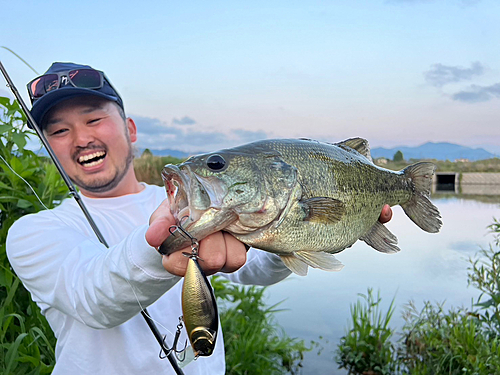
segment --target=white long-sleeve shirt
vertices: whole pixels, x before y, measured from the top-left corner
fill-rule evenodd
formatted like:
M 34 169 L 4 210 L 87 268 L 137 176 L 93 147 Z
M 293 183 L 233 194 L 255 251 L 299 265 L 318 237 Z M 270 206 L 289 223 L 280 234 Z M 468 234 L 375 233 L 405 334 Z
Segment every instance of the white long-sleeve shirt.
M 151 214 L 165 198 L 164 188 L 146 185 L 140 193 L 113 198 L 97 199 L 81 197 L 110 247 L 101 245 L 74 199 L 68 199 L 55 209 L 24 216 L 10 228 L 7 240 L 7 255 L 14 270 L 46 317 L 57 338 L 56 351 L 56 364 L 53 374 L 142 374 L 175 374 L 167 360 L 159 358 L 160 347 L 140 314 L 141 308 L 146 307 L 170 346 L 181 312 L 181 279 L 169 273 L 162 267 L 161 255 L 144 240 Z M 236 272 L 225 276 L 232 281 L 247 284 L 269 285 L 285 278 L 291 273 L 275 255 L 252 249 L 248 252 L 246 265 Z M 223 337 L 220 328 L 214 355 L 191 362 L 182 370 L 187 374 L 223 374 L 225 370 Z M 184 343 L 186 336 L 183 328 L 180 343 Z

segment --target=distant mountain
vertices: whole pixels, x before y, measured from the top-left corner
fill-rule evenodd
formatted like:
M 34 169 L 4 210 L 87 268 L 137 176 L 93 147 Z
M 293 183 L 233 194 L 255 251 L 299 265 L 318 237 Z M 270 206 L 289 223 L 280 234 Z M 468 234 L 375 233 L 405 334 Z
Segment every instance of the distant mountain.
M 439 143 L 429 142 L 416 147 L 401 146 L 388 149 L 386 148 L 375 148 L 371 149 L 371 154 L 373 158 L 384 157 L 388 159 L 393 159 L 394 155 L 398 150 L 402 152 L 405 160 L 414 159 L 431 159 L 455 161 L 457 159 L 466 159 L 473 161 L 487 159 L 497 156 L 481 148 L 473 148 L 445 142 Z

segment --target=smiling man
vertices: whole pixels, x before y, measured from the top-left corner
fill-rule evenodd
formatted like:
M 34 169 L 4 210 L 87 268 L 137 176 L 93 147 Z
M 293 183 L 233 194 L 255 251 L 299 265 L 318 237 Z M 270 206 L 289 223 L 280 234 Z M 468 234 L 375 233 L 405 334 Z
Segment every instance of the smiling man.
M 106 247 L 98 242 L 89 223 L 74 200 L 68 199 L 55 209 L 23 217 L 11 227 L 7 241 L 7 253 L 12 266 L 46 317 L 57 338 L 55 374 L 161 374 L 174 373 L 168 362 L 159 358 L 159 346 L 139 313 L 146 306 L 170 345 L 181 312 L 179 277 L 184 275 L 188 259 L 179 252 L 163 257 L 155 249 L 169 236 L 169 229 L 174 222 L 162 187 L 148 185 L 138 181 L 133 170 L 132 144 L 137 140 L 137 129 L 133 120 L 125 117 L 123 102 L 104 74 L 87 66 L 70 63 L 54 63 L 43 76 L 36 78 L 27 85 L 33 104 L 31 112 L 70 178 L 81 190 L 83 200 L 110 247 Z M 291 273 L 276 255 L 252 249 L 247 252 L 245 246 L 227 233 L 217 232 L 200 241 L 200 263 L 208 275 L 219 272 L 232 281 L 248 284 L 268 285 L 286 278 Z M 183 368 L 186 374 L 223 374 L 225 370 L 223 337 L 219 327 L 217 343 L 213 356 L 200 358 Z M 381 221 L 389 221 L 391 212 L 387 205 L 382 212 Z M 181 342 L 187 338 L 183 330 Z
M 67 173 L 86 197 L 107 197 L 139 192 L 142 188 L 135 176 L 132 166 L 133 155 L 132 144 L 137 138 L 134 120 L 124 118 L 122 109 L 112 102 L 104 99 L 90 96 L 84 96 L 67 100 L 56 106 L 48 112 L 42 125 L 46 137 Z

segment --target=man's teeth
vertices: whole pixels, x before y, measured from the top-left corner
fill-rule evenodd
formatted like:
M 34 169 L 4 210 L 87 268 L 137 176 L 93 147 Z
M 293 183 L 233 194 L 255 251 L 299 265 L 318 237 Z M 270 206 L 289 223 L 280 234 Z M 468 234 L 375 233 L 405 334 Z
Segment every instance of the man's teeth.
M 91 154 L 80 156 L 78 159 L 79 163 L 84 164 L 86 165 L 84 166 L 93 166 L 99 164 L 103 162 L 103 157 L 107 154 L 103 151 L 99 151 Z M 97 160 L 94 160 L 90 162 L 87 161 L 98 158 Z
M 85 163 L 85 166 L 90 167 L 100 164 L 103 162 L 103 159 L 99 159 L 99 160 L 88 163 Z

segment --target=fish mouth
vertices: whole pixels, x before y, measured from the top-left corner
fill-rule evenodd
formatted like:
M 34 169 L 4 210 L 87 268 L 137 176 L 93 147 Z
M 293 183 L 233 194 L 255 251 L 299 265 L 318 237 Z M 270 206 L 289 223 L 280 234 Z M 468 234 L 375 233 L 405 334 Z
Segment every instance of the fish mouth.
M 193 173 L 189 165 L 184 164 L 180 166 L 166 165 L 162 171 L 162 178 L 165 185 L 171 212 L 176 221 L 176 226 L 181 226 L 184 232 L 188 232 L 191 236 L 200 240 L 212 233 L 221 230 L 235 221 L 238 216 L 234 210 L 222 208 L 223 198 L 227 192 L 226 188 L 215 180 L 208 179 Z M 176 231 L 171 230 L 171 234 L 158 249 L 161 254 L 170 254 L 188 246 L 192 241 L 184 235 L 178 236 Z
M 188 218 L 190 217 L 189 200 L 187 192 L 189 188 L 189 180 L 187 176 L 181 172 L 181 171 L 177 166 L 169 165 L 162 170 L 162 179 L 163 179 L 169 201 L 171 212 L 179 225 Z
M 207 181 L 193 173 L 188 165 L 183 165 L 180 167 L 169 165 L 163 168 L 162 175 L 170 205 L 171 213 L 177 221 L 178 225 L 182 225 L 186 229 L 198 221 L 206 211 L 210 209 L 219 210 L 225 193 L 224 188 L 215 188 Z

